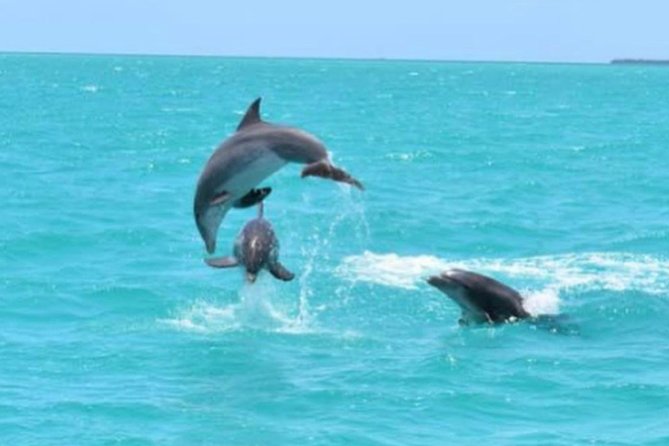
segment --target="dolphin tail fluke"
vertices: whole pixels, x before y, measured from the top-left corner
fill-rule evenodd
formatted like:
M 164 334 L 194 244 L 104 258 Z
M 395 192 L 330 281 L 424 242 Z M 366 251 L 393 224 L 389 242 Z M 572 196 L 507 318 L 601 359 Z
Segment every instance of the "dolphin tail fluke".
M 294 274 L 288 270 L 279 262 L 276 262 L 270 266 L 269 270 L 272 275 L 276 278 L 280 280 L 286 281 L 290 281 L 294 278 Z
M 264 187 L 266 188 L 253 189 L 244 196 L 233 203 L 233 207 L 238 208 L 247 208 L 255 205 L 262 202 L 271 192 L 273 190 L 269 187 Z
M 361 190 L 364 190 L 362 183 L 357 180 L 344 170 L 333 165 L 328 160 L 323 160 L 309 164 L 303 169 L 301 175 L 303 178 L 309 176 L 316 176 L 333 180 L 349 184 Z
M 229 256 L 223 257 L 211 258 L 205 259 L 205 263 L 211 267 L 216 268 L 228 268 L 238 266 L 239 262 L 235 257 Z

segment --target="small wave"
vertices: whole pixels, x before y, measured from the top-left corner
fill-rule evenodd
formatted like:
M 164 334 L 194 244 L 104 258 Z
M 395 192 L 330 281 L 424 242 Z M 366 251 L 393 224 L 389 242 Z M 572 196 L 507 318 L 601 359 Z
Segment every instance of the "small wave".
M 86 85 L 81 87 L 81 90 L 87 92 L 95 93 L 99 91 L 99 87 L 96 85 L 92 85 Z
M 162 106 L 161 111 L 167 113 L 190 113 L 198 111 L 198 109 L 193 107 L 163 107 Z
M 523 290 L 528 310 L 534 314 L 557 313 L 560 291 L 572 289 L 582 291 L 599 290 L 622 291 L 633 290 L 655 295 L 669 293 L 669 261 L 648 255 L 640 255 L 624 253 L 588 253 L 509 259 L 444 260 L 433 256 L 400 256 L 394 253 L 378 254 L 367 251 L 362 254 L 345 258 L 336 269 L 336 273 L 345 280 L 365 282 L 406 289 L 417 289 L 428 275 L 437 273 L 449 268 L 462 268 L 496 276 L 521 279 L 520 284 L 529 282 L 530 286 Z
M 395 161 L 410 161 L 417 160 L 428 159 L 433 157 L 433 153 L 429 151 L 423 150 L 417 150 L 419 151 L 407 152 L 397 152 L 389 153 L 384 156 L 388 159 Z

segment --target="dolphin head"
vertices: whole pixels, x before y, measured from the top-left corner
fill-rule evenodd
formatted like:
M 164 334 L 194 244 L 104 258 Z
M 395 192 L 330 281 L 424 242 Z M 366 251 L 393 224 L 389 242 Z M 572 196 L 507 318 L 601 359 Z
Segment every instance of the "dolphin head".
M 243 246 L 243 262 L 247 273 L 247 277 L 255 277 L 266 263 L 267 261 L 269 249 L 268 241 L 262 237 L 254 236 Z
M 456 279 L 457 270 L 449 270 L 437 275 L 432 276 L 427 279 L 427 283 L 441 290 L 450 296 L 450 293 L 453 293 L 463 288 L 463 287 Z
M 238 245 L 239 255 L 245 268 L 247 280 L 253 284 L 260 270 L 268 266 L 277 246 L 276 238 L 269 222 L 261 217 L 259 217 L 247 223 L 242 232 Z
M 477 315 L 480 311 L 478 304 L 472 299 L 472 295 L 467 285 L 466 277 L 462 276 L 468 274 L 465 270 L 451 269 L 434 276 L 428 277 L 427 282 L 441 291 L 461 307 L 464 315 Z
M 428 278 L 427 282 L 441 291 L 458 304 L 462 311 L 462 317 L 461 322 L 486 322 L 491 323 L 516 320 L 530 317 L 529 313 L 523 308 L 521 296 L 517 291 L 494 279 L 474 272 L 456 269 L 452 269 Z

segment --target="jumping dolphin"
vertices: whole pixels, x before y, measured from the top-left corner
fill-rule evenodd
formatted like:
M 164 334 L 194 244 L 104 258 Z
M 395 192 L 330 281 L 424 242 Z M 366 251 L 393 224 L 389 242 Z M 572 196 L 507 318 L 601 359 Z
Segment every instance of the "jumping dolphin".
M 489 277 L 476 273 L 458 269 L 452 269 L 427 279 L 428 283 L 443 292 L 460 306 L 462 310 L 461 324 L 476 323 L 495 323 L 527 318 L 531 316 L 522 306 L 523 299 L 517 291 Z
M 233 250 L 234 256 L 205 259 L 205 261 L 209 266 L 217 268 L 227 268 L 241 265 L 245 268 L 247 281 L 251 283 L 255 281 L 260 270 L 265 268 L 276 278 L 287 282 L 294 278 L 294 274 L 286 269 L 278 260 L 279 244 L 271 225 L 268 220 L 263 218 L 263 205 L 262 201 L 259 205 L 258 217 L 247 223 L 237 237 Z
M 349 184 L 363 190 L 362 184 L 345 171 L 335 166 L 329 161 L 326 147 L 311 134 L 296 128 L 281 126 L 265 122 L 260 117 L 260 97 L 251 104 L 238 126 L 237 131 L 219 146 L 208 160 L 198 180 L 194 201 L 194 214 L 197 226 L 209 254 L 215 252 L 217 232 L 222 220 L 231 207 L 249 207 L 262 201 L 271 191 L 270 187 L 253 189 L 261 182 L 289 162 L 308 164 L 302 171 L 301 176 L 318 176 Z

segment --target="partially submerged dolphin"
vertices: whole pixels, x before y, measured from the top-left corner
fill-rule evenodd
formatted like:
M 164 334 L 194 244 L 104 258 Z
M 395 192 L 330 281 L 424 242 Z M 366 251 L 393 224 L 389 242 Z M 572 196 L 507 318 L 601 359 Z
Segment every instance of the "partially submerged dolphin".
M 428 283 L 443 292 L 460 306 L 462 310 L 462 316 L 459 323 L 466 324 L 471 322 L 478 323 L 497 323 L 527 318 L 531 316 L 523 307 L 523 299 L 517 291 L 487 276 L 459 269 L 452 269 L 426 279 Z
M 261 269 L 267 269 L 276 278 L 287 282 L 294 278 L 294 274 L 285 268 L 278 260 L 279 248 L 279 243 L 269 221 L 263 218 L 263 203 L 260 202 L 258 216 L 247 223 L 237 237 L 233 250 L 234 256 L 221 257 L 204 260 L 209 266 L 217 268 L 228 268 L 242 265 L 245 269 L 247 282 L 254 283 Z
M 198 180 L 194 201 L 194 214 L 197 226 L 209 254 L 215 252 L 217 231 L 222 220 L 231 207 L 249 207 L 262 201 L 271 191 L 270 187 L 254 189 L 259 183 L 289 162 L 308 164 L 303 170 L 301 176 L 318 176 L 350 184 L 362 190 L 362 184 L 345 171 L 333 165 L 329 160 L 325 146 L 311 134 L 296 128 L 275 125 L 262 121 L 260 114 L 260 97 L 251 104 L 238 126 L 237 131 L 220 145 L 207 162 Z

